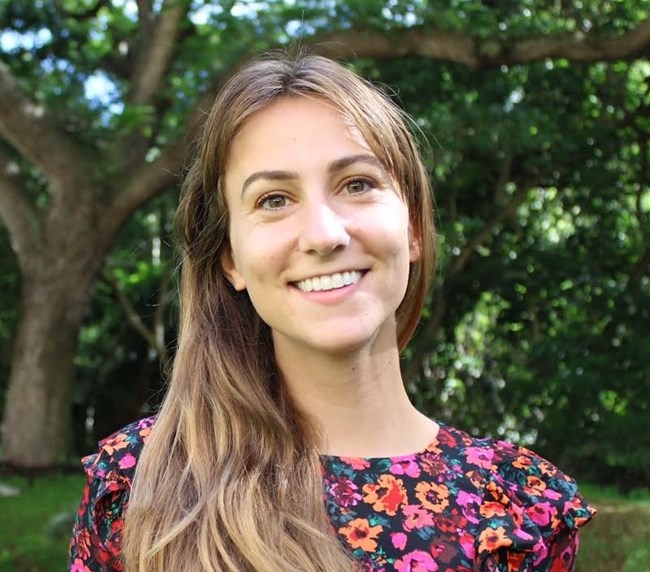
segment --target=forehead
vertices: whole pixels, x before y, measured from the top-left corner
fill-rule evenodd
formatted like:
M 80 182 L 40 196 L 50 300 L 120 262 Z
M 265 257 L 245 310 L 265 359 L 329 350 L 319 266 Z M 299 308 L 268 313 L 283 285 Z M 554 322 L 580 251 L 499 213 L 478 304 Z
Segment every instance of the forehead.
M 337 159 L 339 155 L 355 153 L 373 153 L 361 132 L 349 116 L 329 102 L 316 98 L 304 96 L 293 96 L 278 99 L 254 114 L 248 119 L 233 139 L 226 163 L 226 175 L 242 170 L 280 168 L 289 168 L 301 163 L 307 166 L 310 156 L 314 161 L 327 157 L 332 160 Z

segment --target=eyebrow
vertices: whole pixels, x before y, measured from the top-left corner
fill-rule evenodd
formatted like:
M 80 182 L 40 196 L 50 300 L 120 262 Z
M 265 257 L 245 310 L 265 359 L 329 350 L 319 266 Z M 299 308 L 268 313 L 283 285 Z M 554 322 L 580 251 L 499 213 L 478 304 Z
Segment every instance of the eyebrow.
M 384 166 L 376 156 L 371 154 L 355 154 L 332 161 L 327 167 L 327 171 L 329 175 L 335 174 L 356 163 L 365 163 L 381 170 L 383 174 L 387 174 Z M 256 181 L 261 179 L 273 181 L 291 181 L 299 179 L 299 174 L 295 172 L 280 170 L 261 170 L 253 173 L 246 178 L 242 186 L 241 196 L 243 197 L 248 187 Z

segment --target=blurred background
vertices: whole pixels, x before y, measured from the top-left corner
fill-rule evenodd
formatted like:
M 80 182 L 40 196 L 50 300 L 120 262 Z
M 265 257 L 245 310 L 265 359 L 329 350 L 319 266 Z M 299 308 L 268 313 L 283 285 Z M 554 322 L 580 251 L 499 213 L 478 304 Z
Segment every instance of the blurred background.
M 2 414 L 0 482 L 0 571 L 63 570 L 70 523 L 83 486 L 79 457 L 92 451 L 98 439 L 155 410 L 164 393 L 165 375 L 176 348 L 177 270 L 173 217 L 184 170 L 200 124 L 224 77 L 253 54 L 289 45 L 335 57 L 380 85 L 412 116 L 434 184 L 440 256 L 436 281 L 416 335 L 403 357 L 403 372 L 412 399 L 427 414 L 477 435 L 497 435 L 531 447 L 578 479 L 586 496 L 600 508 L 600 516 L 584 530 L 580 571 L 650 571 L 650 151 L 650 0 L 349 0 L 192 1 L 188 0 L 0 0 L 0 410 Z

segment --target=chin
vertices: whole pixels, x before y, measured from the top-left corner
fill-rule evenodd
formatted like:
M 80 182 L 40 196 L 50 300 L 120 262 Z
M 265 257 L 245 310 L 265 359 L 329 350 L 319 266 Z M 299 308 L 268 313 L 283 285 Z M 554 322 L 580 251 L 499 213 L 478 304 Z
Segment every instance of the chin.
M 316 350 L 336 356 L 344 356 L 362 352 L 367 349 L 374 350 L 379 348 L 384 349 L 391 346 L 397 347 L 396 334 L 390 336 L 386 336 L 376 330 L 370 332 L 362 331 L 352 331 L 348 329 L 345 331 L 339 331 L 334 333 L 326 338 L 324 336 L 312 341 L 309 345 Z

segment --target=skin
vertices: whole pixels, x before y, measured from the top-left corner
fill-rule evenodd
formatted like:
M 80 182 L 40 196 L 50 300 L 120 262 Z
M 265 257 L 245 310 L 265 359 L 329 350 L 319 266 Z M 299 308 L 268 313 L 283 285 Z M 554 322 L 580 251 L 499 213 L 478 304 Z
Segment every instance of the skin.
M 221 260 L 224 271 L 235 289 L 246 290 L 261 318 L 271 327 L 278 366 L 297 405 L 315 420 L 322 433 L 321 452 L 352 456 L 378 456 L 408 454 L 422 449 L 434 439 L 438 427 L 410 404 L 400 374 L 395 313 L 406 291 L 410 263 L 418 258 L 418 245 L 411 233 L 408 210 L 395 184 L 356 129 L 332 105 L 309 97 L 284 97 L 252 116 L 234 139 L 226 166 L 225 190 L 230 216 L 231 252 Z M 363 273 L 357 283 L 327 291 L 302 292 L 299 286 L 303 280 L 347 271 Z

